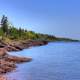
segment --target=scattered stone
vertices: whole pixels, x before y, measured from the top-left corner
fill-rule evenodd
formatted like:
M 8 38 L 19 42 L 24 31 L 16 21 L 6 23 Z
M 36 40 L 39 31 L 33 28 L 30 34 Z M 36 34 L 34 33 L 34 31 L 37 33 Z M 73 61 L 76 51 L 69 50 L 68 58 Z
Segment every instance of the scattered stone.
M 5 48 L 0 48 L 0 57 L 4 56 L 8 53 L 5 52 L 7 52 Z

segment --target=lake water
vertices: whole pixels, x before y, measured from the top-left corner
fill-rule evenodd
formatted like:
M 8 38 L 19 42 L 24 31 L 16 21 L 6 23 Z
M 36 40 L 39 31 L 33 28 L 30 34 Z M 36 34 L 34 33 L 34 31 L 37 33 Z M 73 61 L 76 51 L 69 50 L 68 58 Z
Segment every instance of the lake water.
M 61 42 L 57 42 L 53 43 L 49 43 L 49 44 L 44 46 L 34 47 L 18 52 L 15 52 L 9 53 L 13 55 L 23 56 L 27 57 L 26 56 L 32 57 L 33 59 L 32 61 L 28 63 L 18 64 L 18 66 L 16 70 L 14 72 L 6 74 L 9 75 L 7 76 L 14 79 L 15 80 L 80 80 L 80 43 L 76 42 L 75 43 L 73 42 L 69 43 Z

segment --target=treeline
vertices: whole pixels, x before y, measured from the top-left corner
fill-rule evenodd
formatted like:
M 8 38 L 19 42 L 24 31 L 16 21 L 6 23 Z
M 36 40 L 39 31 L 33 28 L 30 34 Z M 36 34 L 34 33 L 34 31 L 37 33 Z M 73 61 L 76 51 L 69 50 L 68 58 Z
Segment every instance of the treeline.
M 9 24 L 8 18 L 4 15 L 3 15 L 1 20 L 1 24 L 0 25 L 1 25 L 0 30 L 0 36 L 5 37 L 6 37 L 13 40 L 16 39 L 24 39 L 22 40 L 27 39 L 40 40 L 56 40 L 56 37 L 51 35 L 45 34 L 35 33 L 34 31 L 30 31 L 23 29 L 19 28 L 19 29 Z
M 34 31 L 30 31 L 20 28 L 22 27 L 18 28 L 17 28 L 9 24 L 8 18 L 4 15 L 3 15 L 1 20 L 0 23 L 0 39 L 4 39 L 5 38 L 13 40 L 40 40 L 53 41 L 77 41 L 79 40 L 74 40 L 66 38 L 58 38 L 52 35 L 45 34 L 35 33 Z

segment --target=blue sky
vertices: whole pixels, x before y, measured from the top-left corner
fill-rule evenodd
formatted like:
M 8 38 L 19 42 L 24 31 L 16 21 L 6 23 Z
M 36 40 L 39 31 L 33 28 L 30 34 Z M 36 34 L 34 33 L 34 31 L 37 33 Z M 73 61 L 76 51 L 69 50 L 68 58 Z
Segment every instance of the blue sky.
M 67 37 L 71 38 L 80 39 L 80 0 L 0 0 L 0 17 L 4 14 L 8 17 L 11 23 L 17 27 L 20 27 L 25 28 L 29 30 L 33 30 L 33 31 L 42 33 L 51 34 L 61 37 Z

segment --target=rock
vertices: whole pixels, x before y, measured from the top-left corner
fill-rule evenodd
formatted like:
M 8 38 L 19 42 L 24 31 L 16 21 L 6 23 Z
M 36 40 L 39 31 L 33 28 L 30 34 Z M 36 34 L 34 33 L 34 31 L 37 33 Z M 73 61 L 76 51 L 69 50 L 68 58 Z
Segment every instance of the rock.
M 10 52 L 11 51 L 18 51 L 20 50 L 12 46 L 8 46 L 7 45 L 6 50 Z
M 32 58 L 25 57 L 21 57 L 13 56 L 8 54 L 7 51 L 17 51 L 22 50 L 26 48 L 28 48 L 34 46 L 39 46 L 44 45 L 48 43 L 47 41 L 42 41 L 28 40 L 30 41 L 25 41 L 21 42 L 17 41 L 16 43 L 16 41 L 11 43 L 8 43 L 0 42 L 0 75 L 2 73 L 6 73 L 11 71 L 15 69 L 16 67 L 16 63 L 28 62 L 32 60 Z M 0 78 L 0 80 L 1 80 L 1 79 Z M 3 79 L 2 78 L 2 80 L 3 80 Z
M 1 41 L 0 42 L 0 48 L 4 48 L 8 51 L 17 51 L 22 50 L 26 48 L 28 48 L 34 46 L 38 46 L 45 45 L 49 42 L 48 41 L 40 40 L 30 40 L 24 41 L 26 40 L 22 41 L 13 41 L 10 43 L 5 42 Z
M 0 61 L 0 73 L 4 73 L 9 72 L 15 69 L 16 67 L 15 63 L 6 61 L 3 59 L 1 60 Z
M 7 77 L 6 77 L 2 75 L 0 75 L 0 80 L 7 80 Z
M 0 67 L 3 66 L 15 67 L 13 68 L 17 67 L 15 65 L 15 63 L 14 63 L 10 61 L 11 62 L 4 60 L 6 59 L 2 59 L 1 61 L 0 59 Z
M 6 61 L 18 63 L 24 62 L 28 62 L 32 60 L 32 58 L 20 57 L 13 56 L 9 56 L 5 58 Z
M 15 48 L 19 50 L 23 50 L 23 48 L 19 45 L 14 45 Z
M 4 56 L 8 53 L 7 52 L 5 48 L 0 48 L 0 57 Z
M 0 59 L 0 74 L 5 73 L 12 71 L 16 68 L 16 63 L 28 62 L 32 60 L 32 58 L 20 57 L 14 56 L 7 54 L 6 54 L 1 58 Z M 2 56 L 2 55 L 1 54 L 1 56 Z

